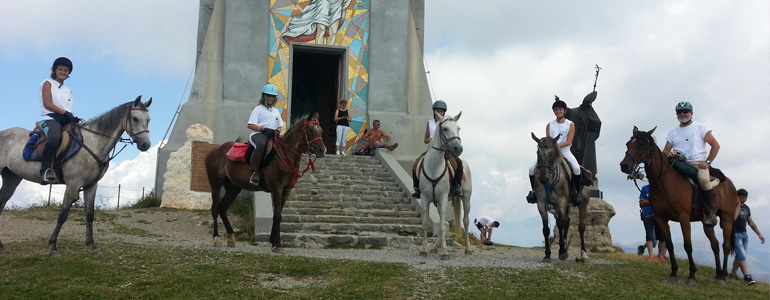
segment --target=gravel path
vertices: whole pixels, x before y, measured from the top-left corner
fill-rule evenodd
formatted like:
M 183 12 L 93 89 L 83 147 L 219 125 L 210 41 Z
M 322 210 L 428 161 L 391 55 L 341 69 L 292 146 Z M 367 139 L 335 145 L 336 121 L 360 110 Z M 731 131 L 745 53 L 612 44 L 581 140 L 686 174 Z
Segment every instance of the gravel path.
M 225 247 L 217 248 L 212 246 L 210 213 L 203 211 L 190 211 L 159 209 L 121 209 L 123 210 L 96 211 L 95 233 L 94 237 L 99 247 L 109 247 L 110 241 L 121 241 L 129 243 L 161 247 L 172 247 L 242 253 L 253 253 L 273 255 L 268 244 L 264 243 L 254 246 L 240 240 L 234 248 Z M 529 269 L 549 267 L 553 264 L 541 263 L 544 249 L 492 246 L 475 246 L 473 255 L 464 255 L 464 248 L 450 249 L 451 260 L 441 261 L 438 254 L 432 253 L 425 257 L 420 257 L 417 250 L 326 249 L 286 248 L 286 255 L 334 259 L 347 259 L 395 263 L 403 263 L 419 270 L 437 269 L 441 267 L 499 267 Z M 0 238 L 8 248 L 10 242 L 14 241 L 47 239 L 56 225 L 58 211 L 46 209 L 37 209 L 30 211 L 4 211 L 0 217 Z M 85 225 L 81 208 L 73 208 L 70 217 L 61 230 L 60 239 L 84 240 Z M 559 262 L 556 249 L 552 249 L 553 263 L 574 263 L 574 258 L 579 254 L 575 246 L 571 248 L 569 260 Z M 613 262 L 592 258 L 591 264 L 605 264 Z M 139 230 L 142 234 L 122 234 L 126 229 Z M 41 253 L 47 251 L 47 245 L 41 245 Z M 67 249 L 59 247 L 61 254 L 66 255 Z

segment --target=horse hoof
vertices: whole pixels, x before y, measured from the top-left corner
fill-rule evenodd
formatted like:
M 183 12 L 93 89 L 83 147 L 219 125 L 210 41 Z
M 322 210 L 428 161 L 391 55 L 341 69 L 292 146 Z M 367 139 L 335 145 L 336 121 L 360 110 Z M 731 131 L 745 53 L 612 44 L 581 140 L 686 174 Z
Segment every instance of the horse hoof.
M 99 249 L 95 249 L 90 252 L 90 254 L 93 256 L 102 256 L 102 254 L 100 250 Z
M 442 254 L 440 257 L 441 260 L 450 260 L 451 258 L 449 254 Z
M 235 247 L 236 242 L 235 239 L 234 234 L 227 234 L 227 246 L 230 247 Z
M 48 255 L 50 257 L 55 258 L 59 258 L 60 256 L 59 252 L 57 251 L 50 251 Z
M 427 257 L 428 255 L 428 253 L 424 251 L 421 251 L 419 254 L 419 256 L 423 257 Z
M 689 278 L 685 281 L 685 285 L 694 286 L 697 284 L 697 280 L 693 278 Z
M 566 260 L 568 258 L 568 254 L 566 253 L 562 253 L 564 254 L 559 254 L 559 259 L 562 260 Z
M 473 251 L 471 250 L 465 250 L 465 254 L 468 255 L 472 255 L 473 253 Z
M 725 280 L 723 279 L 715 278 L 713 279 L 712 279 L 711 283 L 714 284 L 721 285 L 725 285 L 727 284 Z
M 551 263 L 551 259 L 549 258 L 543 258 L 542 262 L 545 263 Z
M 671 276 L 667 279 L 667 282 L 672 283 L 677 283 L 679 282 L 677 277 Z
M 280 247 L 274 247 L 276 248 L 272 248 L 272 252 L 278 254 L 285 254 L 286 252 L 284 248 Z

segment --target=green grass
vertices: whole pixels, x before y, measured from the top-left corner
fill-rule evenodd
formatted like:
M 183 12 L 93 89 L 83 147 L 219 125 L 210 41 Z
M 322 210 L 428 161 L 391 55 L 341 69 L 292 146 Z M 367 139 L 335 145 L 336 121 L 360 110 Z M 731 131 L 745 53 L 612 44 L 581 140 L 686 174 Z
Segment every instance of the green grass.
M 116 242 L 102 245 L 103 256 L 90 256 L 80 240 L 59 239 L 62 257 L 54 259 L 45 256 L 46 242 L 43 238 L 30 242 L 6 242 L 7 253 L 0 254 L 0 289 L 4 299 L 226 299 L 402 299 L 418 296 L 430 299 L 696 299 L 768 299 L 770 286 L 763 283 L 751 286 L 731 281 L 726 287 L 710 284 L 714 269 L 700 266 L 697 274 L 698 286 L 666 283 L 669 270 L 668 263 L 650 263 L 638 256 L 626 254 L 592 254 L 593 258 L 612 260 L 614 264 L 578 264 L 573 262 L 559 263 L 540 269 L 484 268 L 444 268 L 428 270 L 412 270 L 405 264 L 307 258 L 302 257 L 228 252 L 205 249 L 198 250 L 154 247 Z M 682 260 L 680 276 L 686 276 L 686 265 Z

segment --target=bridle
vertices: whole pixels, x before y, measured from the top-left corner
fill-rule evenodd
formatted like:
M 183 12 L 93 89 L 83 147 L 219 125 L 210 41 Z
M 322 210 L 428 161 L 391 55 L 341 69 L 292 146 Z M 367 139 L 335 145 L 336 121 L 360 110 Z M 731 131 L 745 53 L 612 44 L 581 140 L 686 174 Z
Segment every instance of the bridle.
M 540 157 L 538 157 L 537 168 L 540 169 L 547 169 L 549 174 L 547 182 L 543 183 L 543 186 L 546 192 L 545 207 L 545 211 L 550 211 L 552 204 L 552 193 L 557 184 L 559 183 L 562 169 L 558 164 L 561 160 L 559 159 L 555 159 L 555 165 L 549 165 L 544 163 L 540 161 Z M 554 151 L 559 151 L 555 145 L 544 146 L 538 145 L 538 148 L 545 149 L 554 149 Z
M 84 130 L 95 134 L 104 137 L 114 140 L 117 142 L 126 143 L 116 154 L 113 147 L 113 155 L 109 156 L 106 161 L 101 160 L 82 140 L 75 138 L 71 131 L 69 132 L 74 141 L 78 142 L 81 146 L 84 149 L 96 160 L 101 170 L 124 149 L 127 145 L 136 143 L 136 136 L 143 133 L 149 133 L 148 129 L 135 132 L 131 124 L 131 111 L 138 110 L 148 112 L 147 108 L 133 107 L 127 111 L 127 115 L 125 119 L 124 131 L 130 135 L 130 139 L 126 139 L 121 136 L 116 138 L 83 126 L 77 123 L 71 123 L 72 125 Z
M 307 162 L 305 162 L 306 168 L 301 172 L 299 172 L 299 163 L 294 168 L 290 167 L 284 156 L 282 156 L 280 152 L 276 146 L 276 140 L 274 139 L 272 140 L 273 148 L 275 149 L 276 153 L 285 167 L 292 172 L 292 176 L 290 184 L 290 187 L 294 187 L 294 185 L 297 179 L 302 177 L 307 170 L 311 168 L 314 173 L 315 169 L 314 163 L 318 156 L 311 158 L 313 156 L 311 144 L 317 140 L 322 140 L 321 136 L 316 137 L 311 140 L 308 136 L 307 132 L 307 128 L 309 124 L 316 124 L 317 127 L 319 123 L 318 119 L 313 119 L 310 121 L 304 120 L 302 130 L 304 133 L 304 137 L 306 142 L 307 148 L 304 152 L 300 153 L 288 147 L 289 151 L 293 152 L 301 157 L 303 154 L 308 153 Z M 279 137 L 279 141 L 283 141 L 284 137 Z
M 633 179 L 636 187 L 641 193 L 641 190 L 637 183 L 637 179 L 641 180 L 643 176 L 640 171 L 643 164 L 645 169 L 647 169 L 647 165 L 651 163 L 652 156 L 652 152 L 651 148 L 653 147 L 654 143 L 652 143 L 646 147 L 645 146 L 646 151 L 640 155 L 638 160 L 630 151 L 626 151 L 626 156 L 630 157 L 630 158 L 634 164 L 632 168 L 631 174 L 629 177 Z M 657 178 L 650 177 L 650 174 L 647 174 L 649 184 L 657 184 L 672 167 L 673 167 L 674 163 L 673 162 L 664 170 L 663 170 Z M 632 137 L 632 139 L 641 139 L 638 137 Z M 647 156 L 643 159 L 641 158 Z
M 443 120 L 437 124 L 441 143 L 441 148 L 436 148 L 435 146 L 431 146 L 431 148 L 447 153 L 445 152 L 449 151 L 447 144 L 451 141 L 455 139 L 462 141 L 459 135 L 448 138 L 446 136 L 441 128 L 444 122 L 451 121 L 456 122 L 456 120 L 451 118 L 447 119 Z

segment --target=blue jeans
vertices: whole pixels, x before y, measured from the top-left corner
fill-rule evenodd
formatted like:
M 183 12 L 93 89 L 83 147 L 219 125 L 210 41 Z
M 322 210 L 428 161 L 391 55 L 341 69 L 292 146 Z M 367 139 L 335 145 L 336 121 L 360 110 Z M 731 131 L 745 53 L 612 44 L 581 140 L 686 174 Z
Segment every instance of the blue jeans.
M 748 238 L 748 234 L 745 232 L 741 233 L 734 233 L 735 239 L 735 252 L 736 260 L 739 261 L 745 261 L 746 259 L 746 253 L 749 241 Z

